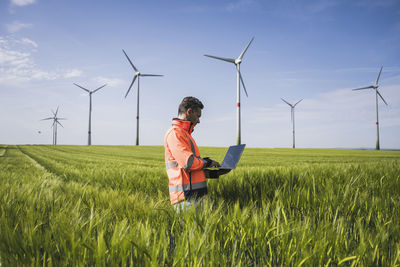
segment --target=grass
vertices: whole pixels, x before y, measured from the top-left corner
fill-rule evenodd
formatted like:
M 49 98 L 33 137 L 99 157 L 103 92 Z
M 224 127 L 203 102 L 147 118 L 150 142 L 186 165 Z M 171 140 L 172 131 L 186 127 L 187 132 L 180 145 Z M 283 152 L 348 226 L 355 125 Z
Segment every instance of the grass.
M 166 265 L 215 266 L 275 266 L 279 265 L 312 266 L 396 266 L 400 265 L 400 151 L 327 150 L 323 149 L 246 149 L 237 169 L 217 180 L 208 180 L 209 193 L 197 211 L 193 208 L 182 214 L 176 213 L 169 203 L 168 179 L 165 173 L 163 147 L 71 146 L 12 146 L 0 145 L 0 261 L 2 266 L 28 265 L 57 266 L 66 265 L 81 266 L 85 265 L 152 266 Z M 226 149 L 201 147 L 201 154 L 221 161 Z

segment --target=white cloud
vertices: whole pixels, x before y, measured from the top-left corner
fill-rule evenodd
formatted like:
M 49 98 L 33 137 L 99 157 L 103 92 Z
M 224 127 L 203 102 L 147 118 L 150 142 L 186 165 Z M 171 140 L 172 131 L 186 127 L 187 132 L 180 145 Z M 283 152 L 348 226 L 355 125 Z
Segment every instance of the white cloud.
M 18 40 L 13 39 L 9 38 L 4 38 L 0 37 L 0 63 L 1 67 L 0 78 L 0 83 L 9 83 L 15 81 L 19 82 L 33 80 L 51 80 L 55 78 L 55 74 L 38 69 L 32 57 L 32 45 L 34 49 L 38 45 L 33 41 L 26 38 Z
M 30 81 L 40 81 L 53 80 L 61 78 L 70 78 L 80 76 L 83 72 L 77 69 L 48 71 L 41 68 L 36 64 L 32 54 L 37 52 L 38 44 L 33 40 L 26 38 L 16 39 L 9 37 L 4 37 L 0 36 L 0 84 L 14 85 L 17 86 Z
M 33 4 L 37 1 L 35 0 L 11 0 L 11 4 L 17 6 L 24 6 L 28 5 Z
M 9 66 L 14 67 L 12 66 L 16 66 L 25 67 L 31 63 L 30 60 L 30 54 L 28 53 L 21 52 L 4 49 L 0 46 L 0 64 L 3 68 Z
M 122 80 L 117 78 L 111 78 L 100 76 L 98 76 L 93 79 L 94 81 L 102 84 L 106 84 L 111 87 L 117 87 L 123 85 L 125 81 Z
M 82 71 L 78 69 L 73 69 L 69 71 L 68 71 L 64 74 L 64 78 L 69 78 L 78 77 L 82 75 Z
M 15 21 L 9 24 L 6 24 L 6 28 L 9 33 L 15 33 L 21 30 L 22 29 L 26 28 L 30 28 L 34 25 L 27 23 L 22 23 L 18 21 Z
M 34 48 L 38 48 L 38 44 L 32 40 L 28 38 L 22 38 L 21 41 L 22 43 L 30 45 L 34 47 Z

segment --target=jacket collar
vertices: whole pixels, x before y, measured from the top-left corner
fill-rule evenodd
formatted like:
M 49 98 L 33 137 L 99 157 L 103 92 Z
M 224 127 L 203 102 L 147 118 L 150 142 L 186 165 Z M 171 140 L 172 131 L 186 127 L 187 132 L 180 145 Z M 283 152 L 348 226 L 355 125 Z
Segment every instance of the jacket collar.
M 189 121 L 182 120 L 178 118 L 174 118 L 172 122 L 172 125 L 183 129 L 189 133 L 190 134 L 192 133 L 194 129 L 194 125 Z

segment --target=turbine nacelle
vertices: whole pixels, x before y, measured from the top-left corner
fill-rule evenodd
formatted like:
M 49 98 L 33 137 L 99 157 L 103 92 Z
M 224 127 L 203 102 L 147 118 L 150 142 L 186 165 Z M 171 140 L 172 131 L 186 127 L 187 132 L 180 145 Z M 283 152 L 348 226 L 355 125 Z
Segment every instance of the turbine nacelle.
M 376 81 L 375 84 L 369 86 L 353 89 L 352 89 L 353 91 L 369 89 L 373 89 L 375 90 L 377 95 L 379 95 L 379 96 L 386 105 L 388 105 L 387 103 L 378 90 L 379 85 L 378 85 L 380 77 L 383 67 L 384 66 L 382 66 L 379 73 Z
M 96 92 L 107 85 L 108 84 L 105 84 L 96 89 L 92 91 L 79 85 L 75 83 L 73 84 L 85 91 L 89 93 L 90 96 L 91 94 Z
M 287 104 L 293 109 L 294 109 L 296 105 L 302 101 L 303 99 L 300 100 L 294 104 L 292 104 L 282 98 L 280 99 Z
M 229 58 L 220 57 L 209 55 L 203 55 L 205 56 L 216 59 L 232 63 L 236 65 L 239 77 L 240 82 L 243 86 L 244 91 L 247 97 L 248 97 L 248 95 L 243 79 L 239 69 L 239 67 L 242 61 L 242 59 L 248 48 L 254 39 L 254 37 L 253 37 L 242 52 L 239 57 L 235 59 Z M 238 100 L 240 103 L 239 99 Z
M 125 95 L 125 99 L 126 98 L 130 91 L 136 79 L 141 76 L 162 76 L 164 75 L 152 74 L 144 74 L 140 73 L 138 69 L 134 66 L 131 60 L 123 49 L 122 50 L 125 56 L 134 70 L 135 72 L 134 78 L 133 79 Z

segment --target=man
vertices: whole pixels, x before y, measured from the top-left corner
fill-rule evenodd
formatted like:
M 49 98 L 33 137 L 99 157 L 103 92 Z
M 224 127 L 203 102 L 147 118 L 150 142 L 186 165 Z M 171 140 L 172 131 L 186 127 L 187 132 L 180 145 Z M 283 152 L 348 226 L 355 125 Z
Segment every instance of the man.
M 207 194 L 207 189 L 206 178 L 217 178 L 221 175 L 228 173 L 230 170 L 211 170 L 205 169 L 211 167 L 220 167 L 219 163 L 208 158 L 201 158 L 198 148 L 191 134 L 195 126 L 200 123 L 200 119 L 203 107 L 201 101 L 194 97 L 185 97 L 179 106 L 178 113 L 178 118 L 174 118 L 172 122 L 172 126 L 167 132 L 164 139 L 165 155 L 165 159 L 167 174 L 169 178 L 169 190 L 171 203 L 178 210 L 182 208 L 190 206 L 192 200 L 196 203 L 202 197 Z

